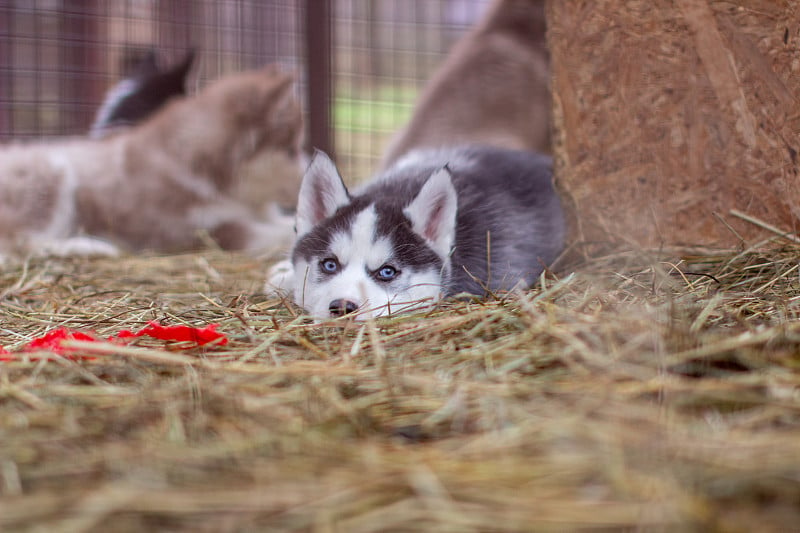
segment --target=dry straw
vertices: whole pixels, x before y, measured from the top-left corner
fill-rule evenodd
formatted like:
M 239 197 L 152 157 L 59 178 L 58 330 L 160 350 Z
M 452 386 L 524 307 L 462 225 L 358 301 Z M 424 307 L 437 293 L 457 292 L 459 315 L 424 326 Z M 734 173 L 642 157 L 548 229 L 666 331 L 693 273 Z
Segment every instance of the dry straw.
M 131 346 L 75 344 L 96 359 L 75 361 L 60 357 L 0 363 L 0 529 L 10 531 L 433 531 L 694 530 L 767 531 L 800 524 L 800 347 L 798 247 L 775 242 L 759 250 L 713 255 L 668 251 L 613 254 L 585 264 L 563 265 L 529 292 L 483 300 L 448 302 L 427 313 L 357 324 L 342 320 L 329 325 L 312 325 L 286 302 L 258 295 L 266 263 L 223 253 L 104 260 L 32 261 L 0 272 L 0 344 L 13 349 L 59 325 L 104 335 L 141 327 L 150 320 L 201 327 L 214 322 L 232 340 L 227 346 L 178 352 L 160 341 L 141 339 Z

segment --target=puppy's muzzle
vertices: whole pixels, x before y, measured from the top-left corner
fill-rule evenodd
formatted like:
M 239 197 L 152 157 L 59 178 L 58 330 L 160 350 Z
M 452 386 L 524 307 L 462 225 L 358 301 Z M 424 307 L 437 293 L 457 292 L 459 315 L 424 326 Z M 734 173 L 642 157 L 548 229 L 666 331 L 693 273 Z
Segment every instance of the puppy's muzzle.
M 330 302 L 329 307 L 330 316 L 335 318 L 343 316 L 349 314 L 354 313 L 358 308 L 357 304 L 349 300 L 337 299 Z

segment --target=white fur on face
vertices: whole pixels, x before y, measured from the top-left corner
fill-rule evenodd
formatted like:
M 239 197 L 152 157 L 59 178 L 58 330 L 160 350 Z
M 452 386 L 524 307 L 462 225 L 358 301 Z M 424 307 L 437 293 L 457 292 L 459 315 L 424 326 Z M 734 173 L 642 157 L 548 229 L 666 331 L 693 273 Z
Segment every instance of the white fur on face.
M 294 291 L 295 301 L 306 309 L 314 318 L 322 320 L 331 318 L 330 307 L 332 301 L 343 300 L 355 303 L 359 309 L 356 319 L 363 319 L 369 316 L 381 316 L 426 306 L 438 300 L 441 293 L 441 278 L 437 269 L 416 270 L 395 264 L 392 244 L 388 238 L 376 236 L 377 215 L 375 205 L 371 205 L 359 213 L 348 230 L 333 235 L 329 246 L 330 256 L 312 258 L 311 263 L 299 259 L 294 266 Z M 385 265 L 390 265 L 401 271 L 393 281 L 385 282 L 376 280 L 372 274 Z M 321 273 L 319 264 L 322 259 L 335 258 L 340 266 L 339 271 L 332 275 Z
M 349 265 L 359 263 L 371 271 L 378 269 L 393 256 L 391 243 L 386 237 L 376 238 L 377 213 L 373 204 L 356 215 L 349 232 L 337 233 L 331 238 L 330 251 L 342 265 Z

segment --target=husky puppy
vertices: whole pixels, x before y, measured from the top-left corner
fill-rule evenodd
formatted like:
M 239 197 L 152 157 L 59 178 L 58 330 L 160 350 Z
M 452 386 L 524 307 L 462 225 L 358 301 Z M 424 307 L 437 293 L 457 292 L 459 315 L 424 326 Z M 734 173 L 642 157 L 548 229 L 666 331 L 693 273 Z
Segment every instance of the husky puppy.
M 223 77 L 191 97 L 171 101 L 151 117 L 135 127 L 100 140 L 78 139 L 16 144 L 0 147 L 0 254 L 108 255 L 120 248 L 131 251 L 148 249 L 168 252 L 195 249 L 212 239 L 222 248 L 259 251 L 291 244 L 291 218 L 276 216 L 270 205 L 294 206 L 301 179 L 300 158 L 302 118 L 294 93 L 292 77 L 273 67 Z
M 357 318 L 386 315 L 429 305 L 442 297 L 465 293 L 480 295 L 532 284 L 548 262 L 553 261 L 563 246 L 564 224 L 559 198 L 553 188 L 550 157 L 534 153 L 477 145 L 413 151 L 353 194 L 349 193 L 332 161 L 323 152 L 317 152 L 303 178 L 297 207 L 296 240 L 291 256 L 291 265 L 281 263 L 274 269 L 271 283 L 293 292 L 294 301 L 319 320 L 358 312 Z

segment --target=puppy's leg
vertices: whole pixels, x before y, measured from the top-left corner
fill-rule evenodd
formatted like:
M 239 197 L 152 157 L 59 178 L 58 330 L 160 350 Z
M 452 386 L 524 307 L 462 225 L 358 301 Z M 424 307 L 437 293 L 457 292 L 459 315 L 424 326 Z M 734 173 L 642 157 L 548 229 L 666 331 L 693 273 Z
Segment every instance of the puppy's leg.
M 105 257 L 113 257 L 119 255 L 119 249 L 114 245 L 101 239 L 87 236 L 78 236 L 62 239 L 48 239 L 40 240 L 31 243 L 32 255 L 41 256 L 65 257 L 74 256 L 94 257 L 98 256 Z
M 294 287 L 294 267 L 289 259 L 280 261 L 275 264 L 268 270 L 267 279 L 264 288 L 264 292 L 269 295 L 276 296 L 284 296 L 292 294 Z
M 209 237 L 223 250 L 239 250 L 254 254 L 275 252 L 285 250 L 290 246 L 294 236 L 293 218 L 275 211 L 269 211 L 263 216 L 255 215 L 241 205 L 230 201 L 222 200 L 195 208 L 189 214 L 189 223 L 200 231 L 206 231 Z

